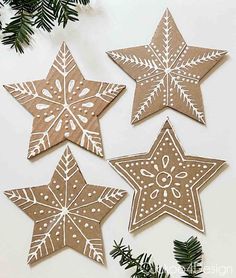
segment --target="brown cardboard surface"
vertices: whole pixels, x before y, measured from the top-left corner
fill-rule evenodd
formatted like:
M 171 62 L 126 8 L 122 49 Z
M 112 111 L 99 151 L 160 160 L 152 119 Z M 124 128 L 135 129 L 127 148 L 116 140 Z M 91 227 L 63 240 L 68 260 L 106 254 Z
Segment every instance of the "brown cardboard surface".
M 68 48 L 64 42 L 46 78 L 38 81 L 32 81 L 8 85 L 4 86 L 9 93 L 34 116 L 31 138 L 29 145 L 28 158 L 31 158 L 67 139 L 99 156 L 103 157 L 103 149 L 98 117 L 101 113 L 111 102 L 126 86 L 115 84 L 85 80 Z
M 226 53 L 226 51 L 188 46 L 179 31 L 169 10 L 166 10 L 149 45 L 134 47 L 110 51 L 108 53 L 109 57 L 115 62 L 132 78 L 136 81 L 136 90 L 133 104 L 132 123 L 136 123 L 154 113 L 161 110 L 166 107 L 172 108 L 202 123 L 205 123 L 205 118 L 202 98 L 200 86 L 200 81 L 220 60 Z
M 120 158 L 112 159 L 109 162 L 114 169 L 130 184 L 134 191 L 129 230 L 132 232 L 153 221 L 163 215 L 168 214 L 203 232 L 204 228 L 203 220 L 199 195 L 199 189 L 211 178 L 212 178 L 225 162 L 221 160 L 191 156 L 185 155 L 183 150 L 169 122 L 167 120 L 158 137 L 148 153 L 125 156 Z
M 84 255 L 100 263 L 104 264 L 104 255 L 102 235 L 100 224 L 104 218 L 119 202 L 123 198 L 126 193 L 124 190 L 101 186 L 87 184 L 68 146 L 57 166 L 49 184 L 41 186 L 11 190 L 5 191 L 5 195 L 30 217 L 35 222 L 34 227 L 32 240 L 27 263 L 31 264 L 45 257 L 66 246 L 70 247 Z

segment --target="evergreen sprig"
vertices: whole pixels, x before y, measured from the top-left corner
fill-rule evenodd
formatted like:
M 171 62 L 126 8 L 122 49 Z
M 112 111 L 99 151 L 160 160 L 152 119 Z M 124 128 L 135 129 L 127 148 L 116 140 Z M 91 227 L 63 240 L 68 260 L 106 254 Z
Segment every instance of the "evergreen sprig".
M 89 4 L 90 0 L 0 0 L 0 9 L 6 5 L 9 5 L 14 12 L 14 16 L 10 20 L 4 28 L 0 17 L 0 30 L 2 30 L 3 36 L 2 43 L 10 46 L 18 52 L 23 53 L 25 45 L 29 45 L 31 37 L 34 33 L 34 28 L 41 29 L 45 31 L 50 32 L 56 24 L 61 25 L 65 28 L 69 21 L 78 21 L 78 11 L 76 10 L 77 4 L 85 5 Z
M 131 247 L 129 246 L 123 245 L 123 238 L 118 244 L 115 240 L 114 244 L 113 249 L 110 253 L 110 254 L 114 260 L 115 259 L 119 257 L 119 262 L 121 266 L 125 266 L 125 270 L 126 269 L 134 268 L 134 272 L 131 276 L 131 278 L 170 278 L 170 276 L 162 267 L 158 266 L 156 266 L 154 262 L 151 262 L 151 255 L 144 253 L 136 257 L 133 256 Z
M 181 266 L 186 275 L 182 276 L 183 277 L 192 278 L 196 278 L 196 277 L 200 278 L 200 276 L 203 272 L 202 271 L 202 254 L 203 256 L 202 248 L 201 244 L 196 237 L 190 237 L 186 242 L 182 242 L 177 240 L 174 241 L 174 252 L 175 258 L 180 266 Z
M 143 253 L 136 257 L 133 255 L 133 251 L 129 245 L 123 245 L 123 238 L 118 244 L 115 240 L 114 243 L 113 249 L 110 253 L 113 259 L 119 258 L 119 264 L 127 269 L 134 269 L 134 271 L 130 278 L 170 278 L 170 276 L 164 268 L 157 265 L 153 262 L 151 262 L 151 255 Z M 185 275 L 181 277 L 190 278 L 200 278 L 199 274 L 200 275 L 203 273 L 201 264 L 202 262 L 202 255 L 203 255 L 201 243 L 196 238 L 192 237 L 187 240 L 188 241 L 183 242 L 175 240 L 174 243 L 174 252 L 175 258 L 185 273 Z

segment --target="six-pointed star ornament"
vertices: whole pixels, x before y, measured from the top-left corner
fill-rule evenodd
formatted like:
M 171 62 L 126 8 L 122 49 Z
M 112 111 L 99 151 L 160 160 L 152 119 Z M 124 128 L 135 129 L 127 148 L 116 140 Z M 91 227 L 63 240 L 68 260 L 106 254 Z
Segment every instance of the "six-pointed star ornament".
M 103 219 L 124 196 L 127 193 L 123 190 L 107 187 L 87 184 L 69 148 L 67 148 L 60 161 L 55 171 L 51 181 L 48 185 L 6 191 L 5 195 L 30 217 L 35 222 L 31 246 L 28 258 L 28 263 L 31 264 L 45 257 L 66 246 L 70 247 L 90 258 L 100 263 L 104 264 L 104 256 L 102 236 L 100 225 Z
M 8 92 L 34 116 L 33 128 L 29 146 L 28 158 L 33 157 L 46 150 L 67 139 L 99 156 L 103 157 L 103 150 L 98 117 L 101 113 L 111 102 L 125 87 L 122 85 L 86 80 L 80 71 L 71 53 L 64 42 L 46 78 L 41 80 L 14 84 L 4 86 Z
M 132 119 L 133 124 L 166 107 L 170 107 L 204 124 L 205 122 L 204 110 L 200 87 L 200 81 L 220 60 L 226 53 L 226 51 L 188 46 L 179 31 L 169 11 L 167 9 L 149 45 L 141 46 L 109 51 L 108 54 L 126 73 L 136 81 L 136 89 L 133 106 Z
M 145 154 L 133 155 L 110 160 L 111 166 L 123 177 L 124 177 L 134 190 L 134 194 L 129 228 L 131 232 L 166 214 L 168 214 L 203 232 L 204 227 L 199 196 L 199 191 L 208 180 L 215 175 L 225 162 L 221 160 L 212 159 L 185 155 L 181 146 L 169 122 L 167 120 L 154 144 L 149 152 Z

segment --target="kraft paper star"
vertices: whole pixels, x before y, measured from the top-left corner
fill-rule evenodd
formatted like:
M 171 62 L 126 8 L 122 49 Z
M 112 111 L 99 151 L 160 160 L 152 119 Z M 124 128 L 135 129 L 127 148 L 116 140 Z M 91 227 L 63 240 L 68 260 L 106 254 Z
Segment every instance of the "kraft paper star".
M 222 50 L 211 49 L 195 47 L 187 45 L 177 27 L 171 14 L 167 8 L 149 45 L 134 47 L 116 50 L 108 52 L 109 57 L 115 62 L 132 78 L 136 81 L 136 90 L 133 104 L 132 119 L 132 123 L 138 122 L 152 114 L 165 108 L 170 107 L 200 122 L 205 124 L 205 118 L 202 98 L 200 86 L 200 82 L 205 75 L 216 65 L 227 52 Z
M 4 86 L 11 95 L 34 116 L 33 127 L 29 147 L 28 158 L 31 158 L 67 139 L 99 156 L 103 157 L 103 151 L 101 135 L 98 117 L 102 112 L 125 87 L 122 85 L 86 80 L 80 71 L 68 47 L 63 43 L 59 52 L 46 78 L 41 80 L 14 84 Z
M 166 214 L 170 215 L 203 232 L 204 232 L 204 227 L 201 206 L 199 196 L 199 191 L 206 183 L 211 178 L 215 175 L 226 161 L 185 155 L 185 154 L 169 122 L 167 120 L 164 126 L 149 152 L 145 154 L 132 155 L 110 160 L 111 165 L 131 186 L 134 190 L 134 194 L 131 215 L 129 230 L 132 232 Z
M 41 186 L 35 187 L 11 190 L 5 192 L 5 195 L 30 217 L 35 222 L 32 240 L 27 263 L 31 264 L 67 246 L 96 261 L 102 264 L 104 263 L 104 255 L 102 235 L 100 225 L 105 216 L 119 203 L 126 193 L 124 190 L 101 186 L 87 184 L 69 148 L 67 148 L 58 165 L 49 184 Z

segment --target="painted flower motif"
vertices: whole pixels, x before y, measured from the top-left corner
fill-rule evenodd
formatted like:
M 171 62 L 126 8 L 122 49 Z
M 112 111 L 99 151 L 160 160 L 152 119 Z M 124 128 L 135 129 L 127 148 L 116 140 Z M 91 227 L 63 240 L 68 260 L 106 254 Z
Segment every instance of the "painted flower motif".
M 141 169 L 141 173 L 142 175 L 147 177 L 154 178 L 154 182 L 149 185 L 155 186 L 155 189 L 151 192 L 150 197 L 151 199 L 155 199 L 157 198 L 159 194 L 163 194 L 163 197 L 167 198 L 170 193 L 174 196 L 173 197 L 178 199 L 181 198 L 181 193 L 178 187 L 180 187 L 181 183 L 181 179 L 185 179 L 188 175 L 186 171 L 181 171 L 176 173 L 176 167 L 171 165 L 170 163 L 170 159 L 168 155 L 164 155 L 161 160 L 161 164 L 159 165 L 155 164 L 154 167 L 157 173 L 152 173 L 145 169 Z

